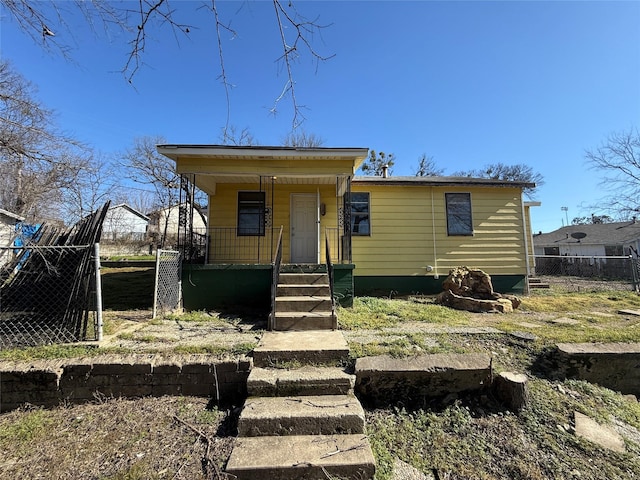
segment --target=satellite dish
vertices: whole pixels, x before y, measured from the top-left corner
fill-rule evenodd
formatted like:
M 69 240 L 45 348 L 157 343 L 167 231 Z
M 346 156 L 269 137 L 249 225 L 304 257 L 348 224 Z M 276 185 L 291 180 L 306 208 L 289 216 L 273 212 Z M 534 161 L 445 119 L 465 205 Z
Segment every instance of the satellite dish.
M 585 238 L 587 235 L 586 233 L 582 232 L 573 232 L 575 233 L 571 233 L 571 237 L 578 240 Z

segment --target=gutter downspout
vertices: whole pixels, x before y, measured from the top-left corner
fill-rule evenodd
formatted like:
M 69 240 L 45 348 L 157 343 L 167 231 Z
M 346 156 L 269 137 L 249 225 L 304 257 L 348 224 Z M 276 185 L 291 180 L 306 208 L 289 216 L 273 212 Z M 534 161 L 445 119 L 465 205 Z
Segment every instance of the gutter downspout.
M 524 202 L 522 196 L 522 190 L 520 193 L 521 208 L 523 227 L 523 233 L 525 256 L 525 285 L 524 292 L 527 296 L 530 292 L 529 283 L 529 275 L 530 271 L 529 258 L 529 254 L 528 237 L 527 233 L 530 229 L 525 213 L 525 209 Z
M 433 244 L 434 266 L 434 279 L 439 279 L 438 268 L 437 248 L 436 239 L 435 214 L 433 186 L 431 187 L 431 208 L 432 228 Z

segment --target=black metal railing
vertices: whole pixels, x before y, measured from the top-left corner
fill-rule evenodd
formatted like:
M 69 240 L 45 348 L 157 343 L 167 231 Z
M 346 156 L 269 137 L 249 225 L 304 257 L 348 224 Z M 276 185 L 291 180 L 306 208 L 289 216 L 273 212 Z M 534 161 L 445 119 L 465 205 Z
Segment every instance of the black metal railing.
M 335 228 L 326 228 L 325 233 L 327 249 L 331 251 L 331 257 L 332 263 L 342 263 L 343 260 L 341 252 L 342 252 L 341 244 L 342 242 L 341 229 Z
M 236 263 L 259 264 L 267 264 L 272 263 L 273 258 L 274 234 L 278 229 L 265 228 L 265 235 L 238 235 L 238 231 L 237 227 L 211 227 L 209 230 L 209 263 Z M 282 236 L 282 227 L 278 227 Z
M 282 244 L 282 237 L 283 227 L 281 226 L 279 232 L 275 254 L 272 264 L 272 273 L 271 296 L 271 312 L 268 323 L 268 330 L 273 330 L 275 324 L 276 304 L 277 287 L 279 282 L 279 276 L 282 259 L 282 253 L 283 249 Z
M 328 232 L 325 238 L 326 238 L 325 253 L 327 269 L 329 280 L 330 291 L 332 306 L 332 311 L 335 316 L 335 302 L 336 304 L 334 293 L 334 272 L 332 260 L 331 255 L 331 250 Z

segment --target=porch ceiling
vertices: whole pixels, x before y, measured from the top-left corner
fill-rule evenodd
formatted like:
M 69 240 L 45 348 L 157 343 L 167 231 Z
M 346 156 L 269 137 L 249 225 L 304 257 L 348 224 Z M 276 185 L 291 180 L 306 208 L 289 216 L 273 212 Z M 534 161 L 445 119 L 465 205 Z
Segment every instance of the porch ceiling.
M 204 174 L 197 174 L 195 177 L 195 184 L 203 191 L 211 195 L 215 195 L 216 184 L 251 184 L 256 185 L 260 183 L 261 175 L 226 175 Z M 344 178 L 347 176 L 329 175 L 323 176 L 262 176 L 262 184 L 271 184 L 272 180 L 275 185 L 336 185 L 337 178 Z

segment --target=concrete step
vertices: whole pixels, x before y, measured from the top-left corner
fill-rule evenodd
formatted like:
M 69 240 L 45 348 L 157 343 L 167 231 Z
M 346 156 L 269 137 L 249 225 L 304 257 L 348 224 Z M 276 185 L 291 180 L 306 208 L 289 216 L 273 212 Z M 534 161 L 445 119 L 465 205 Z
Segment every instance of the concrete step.
M 352 395 L 320 395 L 318 396 L 274 397 L 251 397 L 246 400 L 238 422 L 238 435 L 242 437 L 256 436 L 305 435 L 362 434 L 365 430 L 365 416 L 363 408 L 357 398 Z
M 277 288 L 277 296 L 289 297 L 302 296 L 310 296 L 331 297 L 330 288 L 329 284 L 300 285 L 296 284 L 279 284 Z
M 331 435 L 245 437 L 237 439 L 225 471 L 239 480 L 287 480 L 291 479 L 324 480 L 335 477 L 339 478 L 368 480 L 373 479 L 375 472 L 375 460 L 367 437 L 361 434 L 353 435 Z
M 276 299 L 276 312 L 332 312 L 332 304 L 330 296 L 318 297 L 320 296 L 293 296 L 281 297 L 279 295 Z
M 279 284 L 294 285 L 324 285 L 329 284 L 328 275 L 325 273 L 279 273 Z
M 327 264 L 282 264 L 280 267 L 280 273 L 322 273 L 327 274 Z
M 355 376 L 346 373 L 343 369 L 336 367 L 319 367 L 306 365 L 300 368 L 292 369 L 263 368 L 253 367 L 247 379 L 247 390 L 249 396 L 275 397 L 324 395 L 346 395 L 352 393 L 355 382 Z
M 273 329 L 276 331 L 298 331 L 321 330 L 333 330 L 337 329 L 337 318 L 332 312 L 276 312 Z
M 284 332 L 272 331 L 264 333 L 258 345 L 253 352 L 254 366 L 259 367 L 267 367 L 289 362 L 298 362 L 304 364 L 339 364 L 347 361 L 349 356 L 349 347 L 341 331 L 333 330 L 311 330 L 309 331 L 290 331 Z

